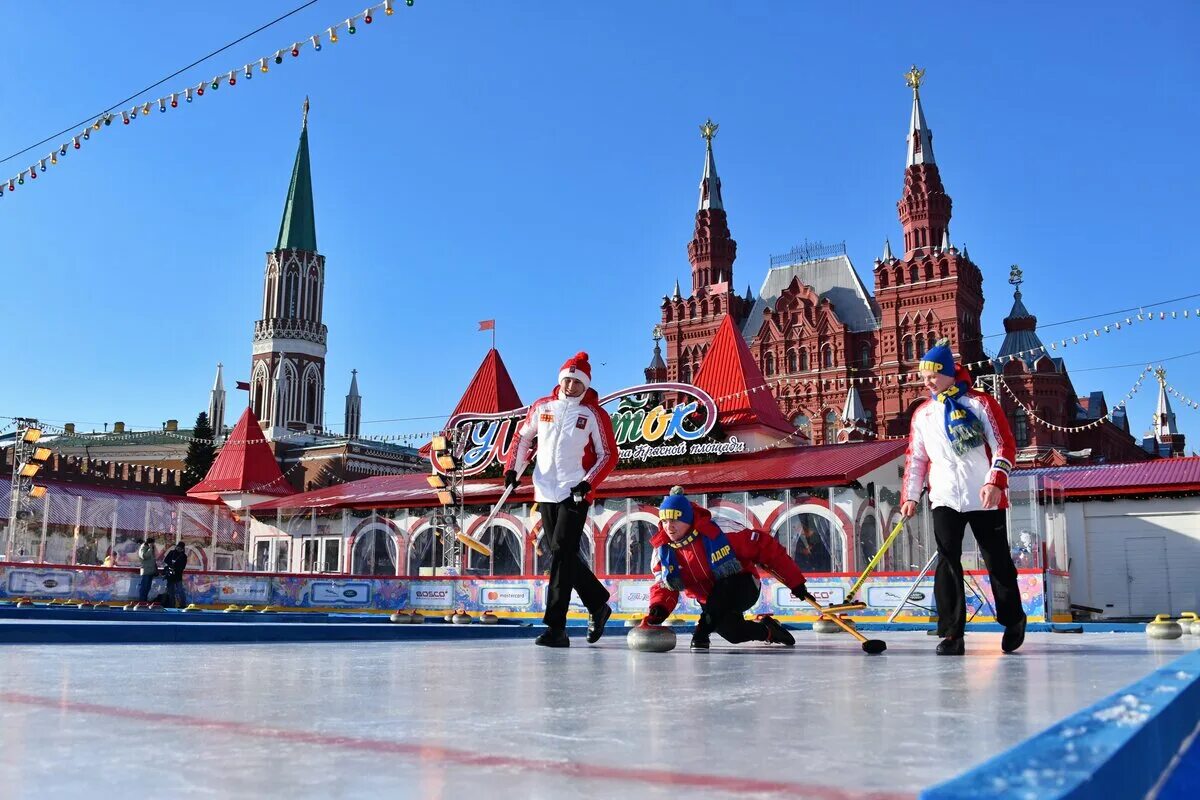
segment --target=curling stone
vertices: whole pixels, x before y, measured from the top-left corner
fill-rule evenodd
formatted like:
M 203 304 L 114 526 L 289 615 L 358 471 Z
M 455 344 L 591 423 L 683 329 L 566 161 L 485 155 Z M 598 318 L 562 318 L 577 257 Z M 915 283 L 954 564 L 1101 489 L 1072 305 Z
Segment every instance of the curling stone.
M 224 609 L 224 613 L 230 613 L 237 612 L 241 611 L 241 607 L 240 607 L 235 604 L 231 604 Z
M 826 634 L 845 633 L 844 629 L 831 619 L 824 618 L 820 618 L 813 623 L 813 630 L 815 633 Z M 844 618 L 839 618 L 852 628 L 856 628 L 854 621 Z
M 1150 638 L 1167 640 L 1180 638 L 1183 633 L 1182 626 L 1178 623 L 1171 620 L 1169 615 L 1165 614 L 1158 614 L 1154 620 L 1147 624 L 1146 629 L 1146 633 Z
M 498 624 L 500 620 L 496 614 L 490 611 L 484 611 L 479 618 L 479 622 L 483 624 Z
M 451 618 L 452 623 L 461 625 L 466 624 L 471 624 L 474 620 L 474 618 L 464 610 L 460 609 L 453 614 Z
M 631 629 L 627 635 L 627 644 L 630 649 L 642 652 L 667 652 L 672 650 L 676 647 L 677 637 L 674 631 L 665 626 L 644 626 L 640 625 Z
M 1194 612 L 1183 612 L 1178 621 L 1185 635 L 1200 635 L 1200 617 Z
M 180 611 L 182 612 L 189 612 L 198 610 L 198 606 L 194 603 L 190 603 Z
M 145 610 L 153 610 L 155 611 L 162 610 L 163 606 L 158 603 L 150 603 L 145 606 Z
M 408 624 L 412 622 L 411 616 L 407 613 L 403 611 L 398 611 L 392 614 L 389 617 L 390 622 L 398 624 Z
M 33 603 L 27 599 L 23 598 L 16 602 L 15 606 L 18 608 L 28 608 L 33 606 Z
M 271 613 L 275 613 L 279 610 L 274 607 L 269 605 L 259 609 L 259 613 L 263 613 L 266 614 Z
M 251 612 L 255 611 L 254 605 L 247 604 L 239 610 L 246 612 Z
M 411 615 L 411 620 L 409 621 L 413 624 L 423 624 L 425 621 L 425 617 L 418 612 L 413 611 Z
M 137 603 L 128 603 L 121 607 L 124 611 L 132 611 L 137 609 L 139 604 Z

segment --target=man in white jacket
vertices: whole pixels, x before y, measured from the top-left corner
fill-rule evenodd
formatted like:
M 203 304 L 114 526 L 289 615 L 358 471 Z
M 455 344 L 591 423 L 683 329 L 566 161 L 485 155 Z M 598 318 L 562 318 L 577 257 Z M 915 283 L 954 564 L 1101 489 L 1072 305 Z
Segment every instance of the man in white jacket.
M 533 486 L 551 556 L 550 572 L 544 621 L 548 629 L 535 640 L 539 646 L 568 647 L 570 642 L 565 629 L 571 591 L 575 591 L 589 612 L 587 641 L 592 644 L 601 637 L 612 609 L 608 605 L 610 594 L 578 555 L 592 492 L 614 468 L 618 455 L 610 416 L 599 406 L 597 393 L 591 387 L 591 369 L 586 352 L 580 352 L 566 362 L 559 372 L 559 382 L 551 394 L 533 403 L 518 431 L 518 441 L 506 463 L 505 484 L 515 486 L 526 465 L 533 461 Z
M 938 556 L 934 591 L 938 613 L 939 655 L 964 655 L 965 603 L 961 557 L 966 524 L 970 524 L 989 574 L 998 620 L 1005 628 L 1001 649 L 1007 653 L 1015 651 L 1023 642 L 1026 623 L 1006 529 L 1008 475 L 1015 456 L 1015 444 L 1001 406 L 992 396 L 972 390 L 970 376 L 962 366 L 956 364 L 945 338 L 924 355 L 918 369 L 931 397 L 912 413 L 901 500 L 901 514 L 908 519 L 916 514 L 918 502 L 928 482 Z

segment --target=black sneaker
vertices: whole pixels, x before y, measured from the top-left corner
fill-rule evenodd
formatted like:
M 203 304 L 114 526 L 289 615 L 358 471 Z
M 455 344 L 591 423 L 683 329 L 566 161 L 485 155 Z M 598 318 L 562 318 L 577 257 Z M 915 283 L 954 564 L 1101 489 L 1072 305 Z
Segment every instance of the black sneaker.
M 605 631 L 605 626 L 612 613 L 611 607 L 605 604 L 600 611 L 589 614 L 588 630 L 586 639 L 589 644 L 597 642 L 603 635 Z
M 1017 650 L 1021 646 L 1024 640 L 1027 620 L 1023 616 L 1021 620 L 1006 627 L 1002 639 L 1002 651 L 1005 653 L 1011 653 Z
M 937 655 L 942 655 L 961 656 L 965 655 L 965 646 L 963 637 L 959 636 L 954 638 L 946 638 L 942 640 L 936 648 Z
M 770 615 L 760 615 L 759 620 L 767 627 L 767 642 L 781 644 L 790 647 L 795 645 L 795 639 L 791 632 Z
M 535 643 L 540 646 L 561 648 L 570 647 L 570 640 L 565 630 L 561 628 L 547 628 L 543 633 L 536 638 Z
M 710 638 L 709 634 L 700 632 L 695 632 L 691 640 L 690 649 L 695 650 L 706 650 L 710 649 Z

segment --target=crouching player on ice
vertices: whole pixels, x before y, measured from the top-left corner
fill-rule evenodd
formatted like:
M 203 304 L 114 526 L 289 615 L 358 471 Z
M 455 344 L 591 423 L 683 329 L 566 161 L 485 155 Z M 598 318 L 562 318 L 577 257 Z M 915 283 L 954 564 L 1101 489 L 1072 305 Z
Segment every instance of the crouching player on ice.
M 762 615 L 755 621 L 747 620 L 743 614 L 758 602 L 760 595 L 758 567 L 764 568 L 791 589 L 792 593 L 801 600 L 811 597 L 805 587 L 805 577 L 785 549 L 766 533 L 745 529 L 727 534 L 718 527 L 708 510 L 694 504 L 685 497 L 683 488 L 675 486 L 659 508 L 660 525 L 653 539 L 652 572 L 655 580 L 650 593 L 650 609 L 642 625 L 660 625 L 677 605 L 679 592 L 684 592 L 701 604 L 702 612 L 691 642 L 691 649 L 709 649 L 711 633 L 716 632 L 731 643 L 758 641 L 793 646 L 795 641 L 791 633 L 769 615 Z

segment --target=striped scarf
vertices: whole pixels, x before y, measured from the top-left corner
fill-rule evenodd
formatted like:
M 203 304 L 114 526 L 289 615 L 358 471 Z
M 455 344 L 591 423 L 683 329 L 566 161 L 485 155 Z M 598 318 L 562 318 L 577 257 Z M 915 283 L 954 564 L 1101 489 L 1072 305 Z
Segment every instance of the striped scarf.
M 933 396 L 945 406 L 945 426 L 948 437 L 956 453 L 962 455 L 983 444 L 985 440 L 982 422 L 978 418 L 962 401 L 969 388 L 969 384 L 965 382 L 958 382 L 946 390 Z

